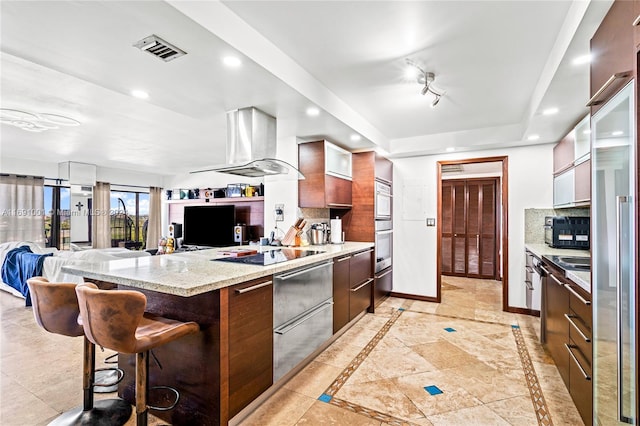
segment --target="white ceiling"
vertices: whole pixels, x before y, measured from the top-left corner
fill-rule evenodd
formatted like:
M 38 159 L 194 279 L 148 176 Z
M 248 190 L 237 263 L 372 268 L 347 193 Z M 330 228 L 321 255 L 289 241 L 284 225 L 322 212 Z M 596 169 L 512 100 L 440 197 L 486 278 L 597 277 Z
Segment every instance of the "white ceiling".
M 376 1 L 372 2 L 316 1 L 285 2 L 149 1 L 1 1 L 1 89 L 1 107 L 67 115 L 82 122 L 82 126 L 30 133 L 2 123 L 0 154 L 4 157 L 58 162 L 81 161 L 105 166 L 169 174 L 185 172 L 224 162 L 225 111 L 253 105 L 273 115 L 295 136 L 308 140 L 324 136 L 354 151 L 380 146 L 395 156 L 439 153 L 452 146 L 459 150 L 530 144 L 526 137 L 535 132 L 541 136 L 537 143 L 555 142 L 587 112 L 589 65 L 573 66 L 572 58 L 588 52 L 590 38 L 612 2 L 608 1 L 418 2 Z M 403 76 L 407 57 L 436 74 L 435 86 L 447 92 L 436 108 L 429 108 L 430 99 L 419 94 L 421 86 Z M 187 56 L 165 63 L 133 47 L 133 43 L 154 33 L 187 52 Z M 236 71 L 222 66 L 221 57 L 236 54 L 244 64 Z M 128 93 L 136 87 L 150 92 L 149 100 L 135 99 Z M 308 118 L 303 111 L 313 104 L 322 110 L 320 117 Z M 561 111 L 552 117 L 541 116 L 541 110 L 554 105 Z M 365 139 L 353 143 L 348 137 L 356 131 Z

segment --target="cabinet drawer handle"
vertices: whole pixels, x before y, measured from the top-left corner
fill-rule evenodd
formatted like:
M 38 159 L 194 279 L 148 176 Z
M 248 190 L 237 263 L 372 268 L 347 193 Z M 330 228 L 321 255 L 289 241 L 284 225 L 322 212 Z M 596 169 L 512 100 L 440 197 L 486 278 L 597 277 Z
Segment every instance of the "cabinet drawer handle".
M 543 266 L 540 266 L 540 268 L 544 273 L 544 274 L 548 276 L 551 275 L 549 271 Z
M 370 250 L 354 254 L 353 256 L 354 258 L 365 254 L 371 253 L 375 250 L 371 249 Z
M 367 285 L 373 281 L 373 278 L 371 278 L 369 279 L 357 287 L 351 289 L 352 292 L 356 292 Z
M 336 260 L 336 262 L 343 262 L 343 261 L 351 259 L 352 256 L 346 256 Z
M 284 280 L 292 278 L 299 275 L 304 274 L 313 270 L 321 268 L 332 265 L 334 261 L 330 261 L 318 265 L 291 273 L 282 275 L 276 276 L 277 279 Z
M 571 293 L 584 304 L 588 306 L 592 305 L 590 304 L 592 303 L 584 298 L 573 289 L 572 286 L 568 284 L 564 284 L 564 285 L 570 293 Z
M 572 348 L 573 347 L 565 343 L 564 345 L 569 353 L 571 357 L 580 370 L 585 380 L 591 381 L 591 378 L 586 372 L 576 357 L 573 353 Z
M 640 23 L 640 15 L 638 15 L 635 19 L 632 24 L 632 26 L 638 26 Z
M 549 275 L 557 284 L 561 286 L 565 286 L 565 284 L 558 280 L 553 274 L 549 274 Z
M 327 206 L 331 207 L 344 208 L 351 208 L 352 206 L 352 204 L 336 203 L 327 203 Z
M 602 93 L 606 91 L 610 85 L 614 83 L 616 80 L 629 77 L 631 75 L 631 71 L 626 71 L 624 72 L 616 73 L 611 76 L 604 84 L 594 95 L 589 101 L 586 106 L 591 107 L 589 106 L 598 105 L 604 103 L 607 99 L 598 99 L 602 94 Z
M 375 279 L 379 279 L 391 273 L 392 271 L 393 270 L 388 270 L 390 271 L 387 271 L 380 275 L 375 275 Z
M 530 266 L 526 266 L 525 269 L 527 272 L 531 273 L 533 272 L 533 268 Z
M 249 292 L 264 287 L 268 286 L 272 284 L 271 280 L 256 285 L 240 289 L 235 289 L 236 294 L 241 294 Z
M 589 338 L 584 334 L 573 320 L 574 317 L 567 314 L 564 314 L 565 317 L 585 341 L 585 342 L 590 343 L 591 339 Z

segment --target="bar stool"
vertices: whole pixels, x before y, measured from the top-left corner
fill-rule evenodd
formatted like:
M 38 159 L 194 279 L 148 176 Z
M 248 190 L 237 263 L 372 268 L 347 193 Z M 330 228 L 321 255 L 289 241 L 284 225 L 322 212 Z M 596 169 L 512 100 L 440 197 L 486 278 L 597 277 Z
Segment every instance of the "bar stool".
M 94 402 L 93 391 L 95 367 L 95 345 L 86 338 L 83 327 L 79 322 L 79 308 L 75 289 L 77 284 L 69 283 L 51 283 L 44 277 L 33 277 L 27 281 L 32 301 L 34 317 L 39 326 L 51 333 L 73 337 L 84 336 L 83 361 L 83 405 L 61 414 L 49 425 L 124 425 L 131 415 L 132 406 L 122 399 L 107 399 Z
M 147 408 L 159 409 L 159 407 L 147 407 L 148 383 L 149 350 L 168 343 L 186 335 L 198 332 L 200 327 L 194 322 L 182 322 L 146 313 L 146 296 L 140 292 L 128 290 L 101 290 L 91 283 L 85 283 L 75 287 L 78 299 L 85 333 L 88 339 L 95 344 L 121 353 L 136 354 L 136 425 L 147 426 Z M 170 388 L 176 395 L 176 400 L 171 406 L 163 409 L 171 409 L 177 404 L 179 397 L 177 390 Z

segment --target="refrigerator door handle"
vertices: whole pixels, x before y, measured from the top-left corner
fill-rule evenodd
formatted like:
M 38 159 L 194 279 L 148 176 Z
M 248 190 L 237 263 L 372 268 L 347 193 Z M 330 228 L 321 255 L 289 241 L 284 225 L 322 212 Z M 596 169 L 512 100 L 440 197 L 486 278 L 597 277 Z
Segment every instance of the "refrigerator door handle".
M 630 196 L 616 196 L 616 257 L 615 264 L 616 304 L 616 338 L 617 342 L 616 346 L 617 356 L 617 389 L 618 421 L 631 424 L 635 424 L 633 419 L 625 415 L 623 399 L 624 395 L 624 358 L 623 343 L 624 339 L 623 332 L 623 311 L 622 309 L 623 297 L 621 285 L 623 284 L 621 258 L 623 253 L 622 222 L 622 217 L 623 205 L 630 202 Z

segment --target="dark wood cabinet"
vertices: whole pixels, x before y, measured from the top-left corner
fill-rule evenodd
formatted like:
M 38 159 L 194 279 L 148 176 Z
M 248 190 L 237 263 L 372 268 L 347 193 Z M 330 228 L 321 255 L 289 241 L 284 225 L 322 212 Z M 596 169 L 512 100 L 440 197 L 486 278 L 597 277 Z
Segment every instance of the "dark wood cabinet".
M 326 166 L 326 140 L 298 144 L 298 161 L 299 169 L 306 178 L 298 182 L 298 192 L 299 206 L 306 208 L 350 208 L 352 204 L 352 182 L 348 177 L 342 178 L 327 173 Z M 352 166 L 349 163 L 349 174 Z
M 357 317 L 363 311 L 371 307 L 373 295 L 372 293 L 373 281 L 373 256 L 374 250 L 371 249 L 353 254 L 350 259 L 349 276 L 350 295 L 349 296 L 349 319 L 350 321 Z
M 442 259 L 441 270 L 443 274 L 479 278 L 496 279 L 497 275 L 497 179 L 459 179 L 442 181 Z
M 374 275 L 374 306 L 376 306 L 387 297 L 392 290 L 392 279 L 393 273 L 392 266 L 379 272 Z
M 350 263 L 351 255 L 340 257 L 334 259 L 333 272 L 333 332 L 334 334 L 344 327 L 349 321 L 349 310 L 350 306 L 349 302 L 350 290 Z
M 592 425 L 593 390 L 592 381 L 592 315 L 590 294 L 565 277 L 565 272 L 546 262 L 544 266 L 549 272 L 544 281 L 545 289 L 545 297 L 543 331 L 545 338 L 545 345 L 551 355 L 566 386 L 586 426 Z
M 635 68 L 636 52 L 634 40 L 634 30 L 632 26 L 634 19 L 638 16 L 636 2 L 632 1 L 615 1 L 591 39 L 591 75 L 590 82 L 591 114 L 595 113 L 601 106 L 624 86 L 633 76 L 632 72 Z
M 229 289 L 229 417 L 232 417 L 240 411 L 272 385 L 273 381 L 273 287 L 271 277 L 251 281 L 234 286 Z
M 561 173 L 573 165 L 575 153 L 575 137 L 574 132 L 569 132 L 553 149 L 553 173 L 556 174 Z

